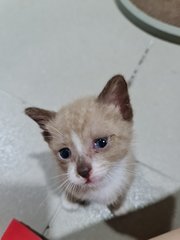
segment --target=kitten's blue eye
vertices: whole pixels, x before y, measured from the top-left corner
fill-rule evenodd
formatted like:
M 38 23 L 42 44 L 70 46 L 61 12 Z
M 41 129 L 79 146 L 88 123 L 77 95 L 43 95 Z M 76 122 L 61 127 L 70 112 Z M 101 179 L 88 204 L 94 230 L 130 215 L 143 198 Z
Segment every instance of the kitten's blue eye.
M 59 152 L 59 154 L 62 159 L 66 159 L 70 157 L 71 156 L 71 152 L 69 148 L 62 148 Z
M 94 148 L 99 149 L 99 148 L 103 148 L 107 145 L 108 141 L 108 138 L 106 137 L 102 138 L 101 138 L 94 140 Z

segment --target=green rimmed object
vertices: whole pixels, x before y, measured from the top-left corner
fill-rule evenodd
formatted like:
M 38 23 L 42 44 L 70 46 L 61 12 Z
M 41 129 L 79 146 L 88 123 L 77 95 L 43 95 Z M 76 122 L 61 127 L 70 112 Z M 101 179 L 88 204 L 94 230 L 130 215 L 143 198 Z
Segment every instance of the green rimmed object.
M 117 3 L 122 12 L 135 24 L 139 27 L 143 29 L 145 31 L 155 36 L 165 40 L 168 41 L 178 44 L 180 44 L 180 28 L 171 25 L 160 21 L 148 15 L 141 10 L 129 0 L 116 0 Z

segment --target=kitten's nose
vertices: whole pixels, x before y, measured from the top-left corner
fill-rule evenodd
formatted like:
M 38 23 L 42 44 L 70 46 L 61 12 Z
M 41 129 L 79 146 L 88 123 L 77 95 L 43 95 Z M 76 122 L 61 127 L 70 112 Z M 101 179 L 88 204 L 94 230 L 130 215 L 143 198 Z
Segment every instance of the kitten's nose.
M 77 166 L 77 171 L 80 176 L 84 178 L 89 178 L 91 169 L 92 169 L 90 165 L 85 163 L 82 163 Z

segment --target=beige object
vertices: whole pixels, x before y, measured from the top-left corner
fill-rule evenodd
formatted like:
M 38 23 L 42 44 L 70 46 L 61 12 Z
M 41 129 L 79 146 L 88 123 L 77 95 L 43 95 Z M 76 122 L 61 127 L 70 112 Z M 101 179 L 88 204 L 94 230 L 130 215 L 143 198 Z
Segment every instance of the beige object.
M 135 5 L 149 15 L 165 23 L 167 23 L 173 25 L 177 27 L 180 27 L 180 1 L 178 0 L 170 0 L 172 1 L 166 0 L 157 0 L 159 1 L 153 0 L 145 0 L 147 1 L 141 0 L 131 0 Z
M 167 233 L 151 239 L 149 240 L 179 240 L 180 238 L 180 229 L 178 229 Z

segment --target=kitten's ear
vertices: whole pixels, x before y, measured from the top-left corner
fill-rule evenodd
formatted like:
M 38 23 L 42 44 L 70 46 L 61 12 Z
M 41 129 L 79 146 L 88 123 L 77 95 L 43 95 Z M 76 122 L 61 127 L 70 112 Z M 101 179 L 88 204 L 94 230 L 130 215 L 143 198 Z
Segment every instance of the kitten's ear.
M 46 127 L 45 127 L 48 122 L 55 117 L 56 113 L 54 111 L 50 111 L 34 107 L 30 107 L 25 109 L 25 114 L 29 116 L 31 118 L 38 124 L 41 129 L 46 130 Z
M 104 88 L 98 97 L 98 101 L 103 103 L 110 104 L 114 104 L 114 105 L 119 107 L 123 118 L 124 120 L 131 121 L 133 117 L 133 113 L 128 92 L 128 87 L 126 82 L 123 76 L 121 75 L 116 75 L 109 80 Z

